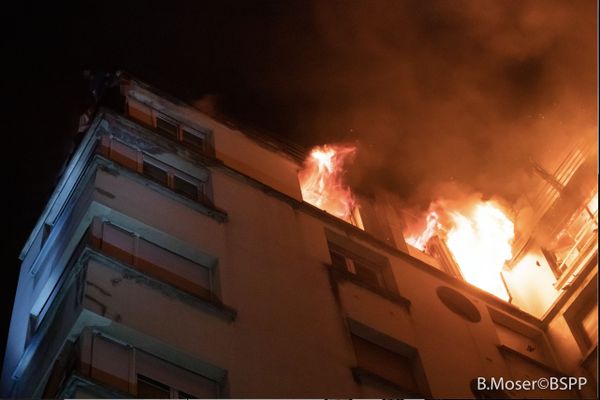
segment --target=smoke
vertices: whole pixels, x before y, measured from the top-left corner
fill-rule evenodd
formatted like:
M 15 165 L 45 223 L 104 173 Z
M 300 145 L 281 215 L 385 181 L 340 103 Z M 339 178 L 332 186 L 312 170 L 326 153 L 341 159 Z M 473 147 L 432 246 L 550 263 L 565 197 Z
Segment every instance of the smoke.
M 558 152 L 579 137 L 589 137 L 595 143 L 597 127 L 596 58 L 597 9 L 595 0 L 564 1 L 560 0 L 446 0 L 418 1 L 414 0 L 368 1 L 268 3 L 234 12 L 227 7 L 214 28 L 225 33 L 211 38 L 211 48 L 224 50 L 211 59 L 227 73 L 215 74 L 213 90 L 223 95 L 222 111 L 241 122 L 276 133 L 308 147 L 331 142 L 359 142 L 359 151 L 349 174 L 350 184 L 366 192 L 386 189 L 400 195 L 409 206 L 425 207 L 452 184 L 464 191 L 481 192 L 484 197 L 500 196 L 512 202 L 523 192 L 531 173 L 530 162 L 556 159 Z M 197 44 L 202 48 L 202 36 Z
M 512 199 L 522 193 L 528 174 L 528 160 L 543 157 L 573 141 L 576 136 L 596 134 L 596 2 L 486 1 L 466 1 L 397 2 L 318 3 L 315 13 L 322 37 L 330 50 L 328 61 L 337 66 L 326 84 L 331 95 L 321 99 L 324 115 L 316 123 L 344 125 L 342 121 L 356 134 L 362 145 L 353 173 L 353 180 L 361 187 L 382 186 L 400 194 L 407 202 L 426 204 L 448 182 L 471 186 L 475 190 Z M 319 86 L 317 73 L 313 87 Z

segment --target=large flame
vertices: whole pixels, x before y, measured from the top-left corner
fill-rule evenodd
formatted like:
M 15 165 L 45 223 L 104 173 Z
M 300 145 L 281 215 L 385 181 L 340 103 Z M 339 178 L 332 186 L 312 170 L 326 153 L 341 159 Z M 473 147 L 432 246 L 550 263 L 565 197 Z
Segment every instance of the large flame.
M 502 279 L 501 272 L 505 262 L 512 258 L 512 242 L 514 238 L 514 225 L 498 205 L 488 201 L 479 201 L 464 209 L 458 210 L 440 209 L 438 204 L 437 209 L 428 211 L 424 230 L 419 234 L 407 235 L 406 241 L 413 246 L 423 250 L 431 237 L 437 235 L 443 239 L 457 264 L 465 280 L 474 285 L 505 300 L 510 298 Z M 444 218 L 440 217 L 442 213 Z
M 345 221 L 358 225 L 354 213 L 356 202 L 350 188 L 343 183 L 344 164 L 356 151 L 356 146 L 324 145 L 313 148 L 304 163 L 304 168 L 299 172 L 299 177 L 303 199 L 307 202 Z

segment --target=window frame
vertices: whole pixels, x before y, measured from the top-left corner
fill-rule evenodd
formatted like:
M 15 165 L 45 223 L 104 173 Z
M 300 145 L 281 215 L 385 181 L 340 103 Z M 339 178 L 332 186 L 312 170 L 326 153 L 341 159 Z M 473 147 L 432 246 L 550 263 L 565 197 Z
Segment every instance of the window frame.
M 180 135 L 180 124 L 173 118 L 163 113 L 158 112 L 154 112 L 153 119 L 153 124 L 155 129 L 161 136 L 173 139 L 173 138 L 179 141 Z M 174 127 L 174 132 L 172 133 L 160 127 L 158 121 L 161 120 Z
M 199 150 L 203 154 L 207 154 L 208 147 L 209 133 L 195 129 L 190 128 L 186 126 L 180 126 L 181 134 L 181 142 L 192 148 Z M 186 133 L 195 138 L 199 139 L 202 145 L 199 145 L 193 141 L 186 140 Z
M 146 152 L 130 145 L 115 137 L 107 135 L 103 139 L 103 146 L 105 150 L 100 152 L 110 160 L 127 169 L 135 172 L 152 182 L 163 187 L 167 188 L 178 195 L 197 203 L 212 207 L 211 178 L 211 171 L 206 167 L 202 167 L 207 175 L 205 180 L 191 175 L 177 168 L 159 160 Z M 175 184 L 175 178 L 197 188 L 194 196 L 187 195 L 184 191 L 176 189 Z M 135 154 L 135 160 L 127 158 L 127 165 L 123 163 L 121 159 L 125 156 L 120 153 L 116 153 L 113 149 L 113 142 L 124 148 L 125 150 Z M 166 174 L 166 178 L 164 181 L 160 180 L 146 172 L 146 165 L 159 170 Z
M 351 251 L 346 249 L 335 243 L 328 241 L 328 248 L 332 267 L 336 268 L 343 269 L 345 273 L 352 275 L 355 280 L 359 281 L 371 289 L 378 291 L 382 291 L 387 294 L 398 295 L 398 291 L 395 282 L 390 282 L 389 277 L 386 277 L 385 270 L 390 268 L 389 264 L 382 265 L 374 261 L 358 255 Z M 377 285 L 369 280 L 363 278 L 357 271 L 357 264 L 373 272 L 377 280 Z M 333 253 L 344 258 L 344 265 L 340 265 L 334 261 Z M 392 271 L 388 271 L 390 275 Z
M 151 117 L 153 129 L 161 136 L 175 141 L 203 155 L 211 155 L 210 150 L 212 147 L 212 131 L 208 129 L 195 128 L 181 122 L 167 114 L 151 108 Z M 172 134 L 165 130 L 160 128 L 158 123 L 159 119 L 175 127 L 175 132 Z M 186 140 L 186 133 L 193 137 L 198 139 L 198 143 L 192 140 Z
M 346 323 L 351 349 L 354 355 L 356 363 L 351 369 L 354 378 L 357 383 L 369 385 L 371 382 L 384 385 L 394 389 L 403 391 L 405 395 L 414 396 L 422 398 L 426 398 L 430 397 L 430 390 L 418 349 L 393 337 L 387 335 L 367 325 L 365 325 L 351 318 L 347 318 Z M 370 369 L 366 366 L 361 366 L 354 337 L 374 348 L 376 352 L 388 353 L 394 357 L 399 357 L 408 369 L 414 384 L 415 388 L 410 388 L 401 382 L 397 382 Z
M 574 241 L 563 259 L 559 259 L 557 255 L 557 251 L 551 248 L 542 247 L 542 252 L 550 268 L 556 279 L 555 287 L 559 289 L 566 285 L 569 277 L 578 270 L 583 259 L 588 256 L 593 250 L 595 243 L 597 249 L 598 213 L 598 206 L 593 212 L 589 205 L 599 198 L 597 191 L 588 196 L 584 204 L 577 209 L 571 216 L 561 230 L 554 235 L 552 242 L 558 241 L 560 235 L 564 234 Z M 570 230 L 576 223 L 578 219 L 583 217 L 584 221 L 574 237 Z M 574 258 L 570 259 L 574 251 L 578 251 Z
M 170 397 L 162 397 L 160 398 L 179 399 L 195 399 L 195 397 L 188 393 L 182 390 L 178 389 L 173 386 L 164 383 L 136 372 L 136 383 L 137 391 L 136 398 L 142 398 L 144 399 L 153 397 L 140 397 L 139 391 L 140 385 L 140 380 L 143 381 L 149 385 L 159 387 L 157 388 L 162 389 L 169 393 L 168 396 Z M 182 394 L 186 396 L 182 397 Z M 218 395 L 218 389 L 217 392 Z

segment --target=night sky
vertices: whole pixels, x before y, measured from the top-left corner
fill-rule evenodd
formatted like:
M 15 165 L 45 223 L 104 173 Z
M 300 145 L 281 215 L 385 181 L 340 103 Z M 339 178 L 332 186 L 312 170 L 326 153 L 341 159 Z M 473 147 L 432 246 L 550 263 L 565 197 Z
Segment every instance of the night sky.
M 5 13 L 3 62 L 10 70 L 4 74 L 10 106 L 5 108 L 4 135 L 10 139 L 6 148 L 11 166 L 9 197 L 8 255 L 1 301 L 3 314 L 0 341 L 3 350 L 18 272 L 17 255 L 52 191 L 76 130 L 78 117 L 90 102 L 82 70 L 126 70 L 166 92 L 239 123 L 304 146 L 333 142 L 357 143 L 359 151 L 347 179 L 366 193 L 383 188 L 397 193 L 409 205 L 426 206 L 448 182 L 512 201 L 522 190 L 529 158 L 544 158 L 577 137 L 597 135 L 597 6 L 595 0 L 486 1 L 482 0 L 435 1 L 304 1 L 240 2 L 223 1 L 178 3 L 166 2 L 96 2 L 71 8 L 54 4 L 30 5 Z

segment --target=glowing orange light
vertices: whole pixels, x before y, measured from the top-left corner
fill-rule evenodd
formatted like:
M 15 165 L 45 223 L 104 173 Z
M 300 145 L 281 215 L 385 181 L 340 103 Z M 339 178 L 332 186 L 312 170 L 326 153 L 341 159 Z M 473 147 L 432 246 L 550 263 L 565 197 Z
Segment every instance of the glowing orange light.
M 356 148 L 351 146 L 326 145 L 313 148 L 305 161 L 303 170 L 299 172 L 299 177 L 303 199 L 307 202 L 339 218 L 362 227 L 357 222 L 354 213 L 356 202 L 349 187 L 343 183 L 344 163 L 356 152 Z
M 431 237 L 438 234 L 445 242 L 466 281 L 507 301 L 509 296 L 501 277 L 501 271 L 506 261 L 512 259 L 512 242 L 514 238 L 514 224 L 497 205 L 491 202 L 484 202 L 480 201 L 461 211 L 443 209 L 428 212 L 426 226 L 422 233 L 418 234 L 408 235 L 406 241 L 413 246 L 423 250 Z M 441 222 L 440 214 L 443 214 L 444 223 Z
M 414 234 L 410 235 L 405 238 L 406 242 L 419 249 L 419 250 L 424 251 L 427 243 L 441 228 L 438 214 L 434 211 L 432 211 L 427 214 L 426 219 L 426 227 L 421 234 Z

